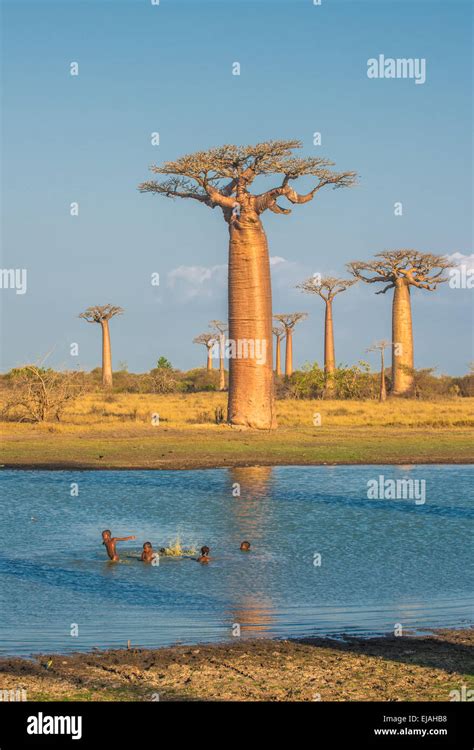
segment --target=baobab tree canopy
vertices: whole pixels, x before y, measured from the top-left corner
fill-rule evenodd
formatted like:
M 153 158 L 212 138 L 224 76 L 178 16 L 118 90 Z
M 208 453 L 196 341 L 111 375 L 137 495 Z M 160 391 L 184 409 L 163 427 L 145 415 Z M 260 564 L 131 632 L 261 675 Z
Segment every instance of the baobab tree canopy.
M 355 261 L 348 264 L 348 268 L 355 277 L 367 283 L 383 283 L 387 285 L 376 294 L 385 294 L 389 289 L 394 289 L 392 313 L 392 394 L 397 395 L 410 395 L 413 390 L 414 351 L 410 291 L 411 287 L 434 291 L 438 284 L 448 280 L 442 273 L 451 266 L 446 256 L 424 253 L 410 249 L 379 252 L 372 261 Z
M 84 319 L 88 322 L 102 323 L 102 322 L 110 319 L 116 315 L 123 314 L 124 310 L 121 307 L 109 304 L 102 306 L 91 306 L 78 316 L 83 319 Z
M 320 277 L 316 275 L 308 278 L 296 287 L 305 292 L 317 294 L 326 301 L 331 300 L 338 294 L 345 291 L 357 282 L 357 279 L 342 279 L 328 276 Z
M 333 162 L 320 157 L 297 158 L 292 152 L 303 145 L 297 140 L 277 140 L 246 146 L 226 145 L 182 157 L 150 168 L 156 175 L 164 175 L 163 179 L 146 181 L 139 186 L 139 190 L 171 198 L 184 198 L 196 200 L 211 208 L 220 207 L 229 228 L 228 299 L 229 340 L 238 346 L 240 341 L 252 342 L 253 346 L 245 351 L 265 352 L 264 357 L 251 356 L 229 359 L 229 382 L 228 421 L 234 425 L 267 429 L 276 427 L 273 386 L 272 355 L 272 307 L 269 257 L 267 240 L 260 216 L 267 210 L 280 214 L 288 214 L 292 210 L 278 202 L 284 198 L 291 204 L 304 204 L 312 200 L 319 190 L 326 186 L 337 188 L 351 186 L 355 181 L 355 172 L 332 172 Z M 261 193 L 249 191 L 256 177 L 268 177 L 281 174 L 276 185 Z M 303 194 L 297 193 L 291 183 L 299 177 L 314 177 L 310 192 Z
M 297 323 L 307 317 L 307 313 L 297 312 L 299 313 L 285 314 L 275 314 L 274 317 L 276 320 L 280 321 L 286 332 L 289 329 L 293 329 Z
M 371 346 L 366 349 L 367 352 L 375 352 L 379 351 L 383 352 L 389 345 L 390 347 L 390 342 L 386 339 L 374 342 Z
M 184 156 L 175 161 L 169 161 L 160 166 L 151 166 L 151 172 L 170 176 L 162 181 L 147 181 L 139 185 L 139 190 L 163 195 L 170 198 L 189 198 L 197 200 L 212 208 L 221 207 L 227 221 L 231 221 L 236 202 L 235 195 L 242 211 L 250 209 L 259 214 L 268 209 L 276 213 L 288 214 L 292 209 L 281 207 L 276 201 L 283 196 L 294 205 L 309 202 L 322 187 L 332 184 L 333 188 L 348 187 L 355 183 L 356 172 L 332 172 L 329 167 L 335 166 L 332 161 L 319 157 L 298 158 L 293 155 L 293 150 L 301 147 L 302 143 L 297 140 L 278 140 L 247 146 L 226 145 Z M 249 187 L 258 175 L 283 174 L 281 184 L 260 194 L 250 194 Z M 315 176 L 318 183 L 306 194 L 300 195 L 291 187 L 290 182 L 302 176 Z
M 207 347 L 212 346 L 216 339 L 215 335 L 211 333 L 202 333 L 197 336 L 193 339 L 193 343 L 205 345 Z
M 375 293 L 384 293 L 395 286 L 398 279 L 408 285 L 432 291 L 436 288 L 437 284 L 448 280 L 443 275 L 443 271 L 451 266 L 446 256 L 420 252 L 415 250 L 401 250 L 386 251 L 376 254 L 374 261 L 355 261 L 348 264 L 348 268 L 357 278 L 369 283 L 387 283 L 387 287 Z

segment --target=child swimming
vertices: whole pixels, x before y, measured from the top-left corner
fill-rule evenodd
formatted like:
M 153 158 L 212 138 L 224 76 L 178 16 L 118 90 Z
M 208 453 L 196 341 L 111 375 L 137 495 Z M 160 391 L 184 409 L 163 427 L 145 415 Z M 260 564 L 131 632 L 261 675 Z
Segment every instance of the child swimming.
M 250 542 L 246 541 L 242 541 L 240 548 L 241 551 L 249 551 L 250 549 Z
M 141 561 L 148 563 L 152 563 L 157 553 L 153 552 L 152 544 L 149 542 L 145 542 L 143 546 L 143 550 L 141 554 Z
M 207 546 L 203 546 L 201 549 L 201 555 L 197 560 L 198 562 L 203 563 L 207 563 L 209 562 L 211 558 L 209 556 L 210 548 Z
M 108 556 L 111 560 L 115 562 L 119 560 L 119 557 L 116 550 L 116 543 L 119 541 L 124 541 L 133 540 L 137 537 L 133 536 L 121 537 L 111 537 L 111 530 L 104 530 L 102 533 L 103 544 L 106 548 Z

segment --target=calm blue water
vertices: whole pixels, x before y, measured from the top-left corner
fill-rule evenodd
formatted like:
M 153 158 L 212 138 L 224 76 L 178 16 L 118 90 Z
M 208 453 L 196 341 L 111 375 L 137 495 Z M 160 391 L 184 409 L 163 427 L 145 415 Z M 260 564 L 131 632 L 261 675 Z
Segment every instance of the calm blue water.
M 468 625 L 472 612 L 472 533 L 474 512 L 470 500 L 474 466 L 425 466 L 407 467 L 290 467 L 181 471 L 1 472 L 0 647 L 2 654 L 88 650 L 94 647 L 124 647 L 129 638 L 134 646 L 154 646 L 231 639 L 233 624 L 240 624 L 242 637 L 348 633 L 365 634 L 392 632 L 396 622 L 417 630 Z M 213 561 L 206 567 L 190 559 L 161 559 L 159 566 L 145 566 L 133 557 L 149 539 L 157 549 L 178 535 L 184 545 L 210 546 Z M 367 481 L 379 477 L 426 479 L 426 503 L 417 505 L 414 500 L 368 500 Z M 117 537 L 136 533 L 137 541 L 118 544 L 121 563 L 108 563 L 101 541 L 101 531 L 109 527 Z M 253 546 L 250 553 L 239 552 L 240 542 L 247 538 Z M 79 484 L 79 497 L 70 496 L 71 481 Z M 79 637 L 71 637 L 72 623 L 79 625 Z M 234 483 L 240 483 L 240 497 L 233 495 Z M 312 564 L 319 552 L 322 565 Z

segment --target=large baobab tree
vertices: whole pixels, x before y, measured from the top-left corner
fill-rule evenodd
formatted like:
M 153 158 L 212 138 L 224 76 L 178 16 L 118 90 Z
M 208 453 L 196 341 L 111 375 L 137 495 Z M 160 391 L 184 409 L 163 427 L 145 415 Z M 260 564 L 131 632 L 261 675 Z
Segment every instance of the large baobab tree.
M 112 371 L 111 346 L 110 340 L 109 320 L 115 316 L 123 313 L 123 308 L 109 304 L 102 306 L 91 306 L 78 316 L 90 323 L 97 323 L 101 325 L 102 331 L 102 382 L 105 387 L 112 387 Z
M 292 345 L 293 337 L 293 331 L 296 324 L 307 317 L 307 313 L 295 313 L 291 314 L 282 314 L 274 315 L 274 318 L 280 322 L 284 329 L 286 339 L 285 362 L 285 376 L 290 376 L 293 371 L 293 349 Z
M 324 300 L 325 306 L 324 363 L 325 375 L 325 387 L 326 395 L 330 395 L 334 390 L 334 374 L 336 366 L 335 355 L 333 321 L 333 301 L 336 295 L 345 291 L 358 281 L 355 279 L 343 279 L 327 276 L 322 278 L 318 273 L 304 281 L 298 286 L 302 291 L 319 295 Z
M 276 340 L 275 370 L 277 376 L 281 376 L 281 339 L 285 336 L 285 331 L 284 327 L 280 325 L 281 326 L 273 326 L 272 330 Z
M 218 340 L 219 344 L 219 372 L 220 376 L 219 385 L 219 391 L 225 391 L 225 374 L 224 359 L 226 343 L 226 333 L 228 330 L 228 326 L 223 321 L 217 320 L 212 320 L 209 325 L 214 331 L 214 338 Z
M 308 203 L 325 186 L 339 188 L 352 185 L 355 180 L 355 172 L 331 172 L 332 162 L 319 157 L 297 158 L 292 152 L 303 144 L 296 140 L 266 142 L 249 146 L 226 145 L 184 156 L 174 161 L 150 168 L 155 173 L 167 176 L 160 181 L 146 181 L 139 186 L 140 191 L 154 193 L 171 198 L 193 199 L 211 208 L 220 208 L 229 230 L 228 301 L 229 339 L 237 344 L 243 340 L 253 342 L 252 352 L 254 356 L 231 358 L 229 364 L 228 420 L 231 424 L 261 428 L 276 427 L 273 390 L 272 353 L 272 311 L 270 269 L 267 241 L 261 219 L 263 213 L 268 210 L 278 214 L 287 214 L 291 211 L 277 203 L 281 197 L 296 205 Z M 278 185 L 261 193 L 254 193 L 249 190 L 256 177 L 282 175 Z M 298 194 L 291 183 L 299 177 L 314 177 L 313 187 L 305 194 Z M 256 354 L 258 344 L 258 351 L 266 350 L 265 362 Z
M 215 335 L 211 333 L 202 333 L 193 339 L 193 343 L 200 344 L 206 346 L 207 354 L 207 371 L 211 371 L 213 369 L 212 356 L 212 349 L 215 343 L 216 339 Z
M 380 357 L 381 355 L 380 364 L 380 376 L 379 399 L 381 402 L 385 401 L 387 396 L 385 374 L 385 358 L 384 356 L 385 350 L 391 343 L 387 340 L 382 340 L 374 343 L 371 347 L 367 349 L 367 352 L 373 352 L 380 351 Z
M 383 283 L 387 285 L 376 294 L 386 293 L 389 289 L 394 289 L 392 312 L 392 395 L 410 395 L 413 391 L 414 378 L 413 373 L 414 361 L 412 320 L 410 291 L 412 287 L 431 291 L 436 289 L 438 284 L 448 280 L 443 275 L 443 271 L 451 265 L 445 256 L 421 252 L 411 249 L 383 251 L 375 255 L 375 259 L 367 262 L 357 261 L 348 264 L 348 268 L 355 277 L 367 283 Z

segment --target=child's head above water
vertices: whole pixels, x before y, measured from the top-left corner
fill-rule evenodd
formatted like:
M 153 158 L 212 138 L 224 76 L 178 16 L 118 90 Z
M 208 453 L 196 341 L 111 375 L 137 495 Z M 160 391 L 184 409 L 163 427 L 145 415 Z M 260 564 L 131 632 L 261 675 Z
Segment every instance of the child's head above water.
M 211 549 L 207 546 L 203 546 L 201 549 L 201 554 L 202 556 L 206 556 L 209 554 L 210 550 Z
M 242 541 L 240 548 L 243 551 L 249 551 L 250 549 L 250 542 L 246 541 Z
M 145 542 L 143 545 L 143 549 L 146 550 L 151 550 L 152 548 L 152 544 L 149 542 Z
M 102 538 L 105 540 L 111 537 L 111 531 L 107 529 L 102 532 Z

